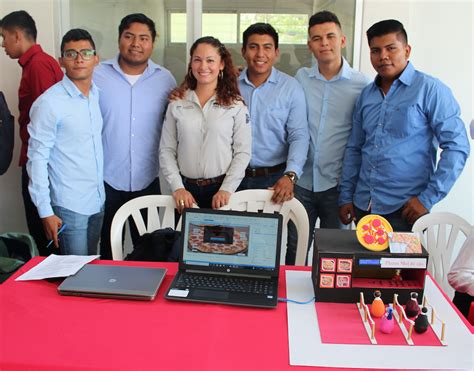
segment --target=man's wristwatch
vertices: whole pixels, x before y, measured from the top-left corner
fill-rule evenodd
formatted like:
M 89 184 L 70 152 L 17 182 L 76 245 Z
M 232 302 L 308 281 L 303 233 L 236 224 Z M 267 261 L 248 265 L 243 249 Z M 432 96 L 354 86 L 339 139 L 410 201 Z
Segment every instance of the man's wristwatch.
M 284 176 L 288 177 L 292 183 L 292 184 L 296 184 L 296 183 L 298 179 L 298 178 L 295 172 L 291 171 L 284 173 Z

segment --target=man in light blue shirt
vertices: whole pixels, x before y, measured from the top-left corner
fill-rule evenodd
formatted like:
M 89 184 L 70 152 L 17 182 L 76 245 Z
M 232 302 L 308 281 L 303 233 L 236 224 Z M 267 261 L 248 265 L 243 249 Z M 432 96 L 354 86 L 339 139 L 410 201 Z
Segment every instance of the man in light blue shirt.
M 410 230 L 415 220 L 427 212 L 447 194 L 462 171 L 470 150 L 465 127 L 460 117 L 460 108 L 449 88 L 440 81 L 419 71 L 408 61 L 411 49 L 407 41 L 407 34 L 402 24 L 395 20 L 386 20 L 374 24 L 367 32 L 372 66 L 378 73 L 374 81 L 364 89 L 356 104 L 353 120 L 353 129 L 345 152 L 340 195 L 340 219 L 345 225 L 370 213 L 384 216 L 396 231 Z M 441 150 L 440 159 L 436 164 L 438 146 Z
M 63 80 L 54 85 L 37 99 L 30 110 L 31 121 L 28 127 L 29 136 L 27 170 L 30 178 L 29 191 L 42 221 L 47 238 L 53 240 L 56 247 L 60 246 L 62 254 L 85 255 L 96 254 L 102 222 L 105 197 L 103 181 L 103 152 L 101 136 L 102 120 L 99 104 L 98 89 L 92 82 L 93 69 L 98 63 L 93 40 L 87 31 L 80 29 L 74 29 L 67 32 L 62 39 L 60 63 L 66 73 Z M 58 242 L 58 230 L 64 223 L 65 227 Z
M 119 26 L 119 53 L 117 57 L 101 63 L 94 72 L 94 81 L 100 89 L 100 105 L 104 121 L 103 137 L 104 155 L 104 175 L 106 195 L 104 222 L 102 230 L 100 251 L 102 259 L 111 259 L 110 230 L 113 218 L 117 210 L 129 200 L 146 195 L 160 194 L 158 154 L 162 125 L 168 102 L 168 95 L 176 86 L 175 80 L 169 71 L 150 60 L 156 36 L 155 23 L 143 14 L 130 14 L 123 18 Z M 130 223 L 132 240 L 135 244 L 139 235 L 133 222 Z
M 306 98 L 310 138 L 310 146 L 307 160 L 303 169 L 303 174 L 295 187 L 295 196 L 305 207 L 308 214 L 310 231 L 314 231 L 316 222 L 319 217 L 321 228 L 340 228 L 338 199 L 339 195 L 338 187 L 341 175 L 344 152 L 352 126 L 352 115 L 355 102 L 361 91 L 369 82 L 363 74 L 351 68 L 348 63 L 342 56 L 342 50 L 345 46 L 346 38 L 342 32 L 341 25 L 336 15 L 328 11 L 322 11 L 315 14 L 310 18 L 308 29 L 308 48 L 313 54 L 317 63 L 309 68 L 300 68 L 295 77 L 302 85 Z M 290 224 L 289 229 L 289 241 L 286 259 L 286 264 L 294 264 L 296 249 L 296 229 Z M 309 247 L 313 239 L 313 233 L 310 233 L 308 243 Z
M 244 178 L 239 189 L 263 189 L 270 188 L 274 189 L 273 202 L 280 203 L 289 200 L 293 197 L 294 184 L 301 173 L 307 154 L 309 139 L 306 115 L 306 105 L 303 90 L 295 79 L 272 67 L 279 55 L 278 42 L 278 34 L 270 24 L 257 23 L 250 26 L 243 34 L 243 41 L 242 54 L 247 63 L 247 67 L 240 73 L 239 84 L 240 91 L 249 109 L 252 125 L 252 157 Z

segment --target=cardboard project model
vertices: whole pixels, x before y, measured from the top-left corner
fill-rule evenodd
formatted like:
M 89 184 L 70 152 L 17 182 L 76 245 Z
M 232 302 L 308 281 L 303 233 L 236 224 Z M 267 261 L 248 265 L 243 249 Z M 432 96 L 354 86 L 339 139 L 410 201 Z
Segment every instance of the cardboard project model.
M 374 290 L 381 290 L 382 297 L 390 298 L 397 294 L 400 302 L 406 302 L 410 297 L 410 292 L 417 292 L 420 298 L 423 297 L 425 277 L 428 261 L 428 252 L 423 248 L 421 254 L 392 253 L 388 250 L 380 251 L 370 251 L 364 248 L 357 240 L 356 231 L 350 230 L 328 229 L 318 229 L 315 234 L 312 277 L 316 301 L 323 302 L 357 303 L 361 292 L 368 298 L 373 297 Z

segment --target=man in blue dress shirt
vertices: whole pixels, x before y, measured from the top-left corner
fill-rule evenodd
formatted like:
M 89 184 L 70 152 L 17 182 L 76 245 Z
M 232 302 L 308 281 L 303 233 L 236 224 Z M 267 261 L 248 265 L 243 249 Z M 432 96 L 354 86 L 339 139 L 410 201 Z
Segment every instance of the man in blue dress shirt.
M 243 41 L 242 54 L 248 66 L 241 73 L 238 81 L 241 93 L 249 109 L 252 126 L 252 157 L 244 178 L 239 189 L 263 189 L 270 188 L 274 189 L 273 202 L 280 203 L 289 200 L 293 197 L 294 185 L 301 173 L 306 159 L 309 141 L 304 93 L 298 82 L 294 78 L 272 67 L 279 55 L 278 42 L 278 34 L 270 24 L 262 23 L 257 23 L 248 27 L 243 34 Z
M 342 31 L 340 22 L 336 15 L 328 11 L 322 11 L 315 14 L 310 18 L 308 28 L 308 47 L 316 59 L 316 63 L 310 68 L 303 67 L 297 73 L 295 77 L 301 84 L 305 93 L 310 137 L 310 146 L 307 160 L 303 169 L 303 174 L 295 187 L 295 197 L 302 202 L 308 214 L 310 231 L 314 231 L 316 222 L 319 217 L 321 228 L 340 228 L 338 199 L 339 195 L 338 188 L 342 170 L 342 162 L 346 145 L 352 128 L 352 116 L 355 102 L 363 88 L 370 82 L 362 73 L 353 70 L 342 55 L 342 51 L 346 43 L 346 38 Z M 286 260 L 286 264 L 294 264 L 297 243 L 296 238 L 296 229 L 292 223 L 288 229 L 289 239 Z M 310 233 L 308 243 L 309 247 L 313 239 L 313 233 Z
M 370 213 L 384 216 L 396 231 L 410 230 L 416 219 L 429 212 L 433 205 L 445 197 L 462 171 L 470 150 L 465 127 L 460 117 L 460 108 L 449 88 L 437 79 L 416 70 L 409 60 L 411 48 L 407 41 L 407 34 L 402 24 L 395 20 L 385 20 L 372 25 L 367 32 L 371 62 L 377 73 L 375 80 L 363 90 L 354 110 L 353 128 L 345 153 L 340 194 L 340 219 L 345 225 Z M 438 146 L 441 150 L 440 159 L 436 164 Z
M 74 29 L 67 32 L 62 39 L 60 64 L 65 70 L 66 75 L 37 99 L 30 110 L 30 115 L 27 171 L 30 179 L 29 190 L 32 199 L 38 210 L 47 238 L 53 240 L 56 247 L 60 246 L 62 254 L 85 255 L 96 254 L 103 217 L 103 211 L 105 196 L 103 181 L 102 119 L 99 104 L 98 89 L 92 82 L 93 69 L 98 63 L 93 40 L 87 31 L 80 29 Z M 58 242 L 58 230 L 64 223 L 66 226 Z
M 156 64 L 150 59 L 153 49 L 156 36 L 155 22 L 141 13 L 126 15 L 119 24 L 119 54 L 114 58 L 101 63 L 94 72 L 94 81 L 100 89 L 100 105 L 104 121 L 103 137 L 104 155 L 104 175 L 106 195 L 104 222 L 102 230 L 100 251 L 102 259 L 111 259 L 110 230 L 113 218 L 117 210 L 129 200 L 146 195 L 160 194 L 158 154 L 162 125 L 168 102 L 168 95 L 176 86 L 175 79 L 168 70 Z M 139 235 L 133 222 L 130 225 L 132 241 L 135 243 Z

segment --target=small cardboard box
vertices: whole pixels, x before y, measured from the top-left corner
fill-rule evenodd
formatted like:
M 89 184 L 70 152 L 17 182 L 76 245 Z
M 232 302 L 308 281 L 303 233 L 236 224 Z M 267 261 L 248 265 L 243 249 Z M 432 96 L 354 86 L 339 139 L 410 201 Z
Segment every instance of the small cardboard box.
M 417 292 L 421 301 L 423 296 L 426 271 L 428 264 L 428 252 L 423 248 L 421 254 L 396 254 L 390 253 L 389 249 L 377 252 L 368 250 L 359 244 L 354 230 L 325 229 L 317 229 L 315 233 L 312 275 L 313 284 L 316 301 L 329 302 L 355 303 L 359 301 L 360 292 L 363 292 L 367 303 L 371 303 L 375 290 L 380 290 L 385 304 L 393 301 L 393 294 L 397 293 L 399 302 L 403 305 L 409 298 L 411 292 Z M 333 276 L 333 285 L 329 284 L 329 275 Z

